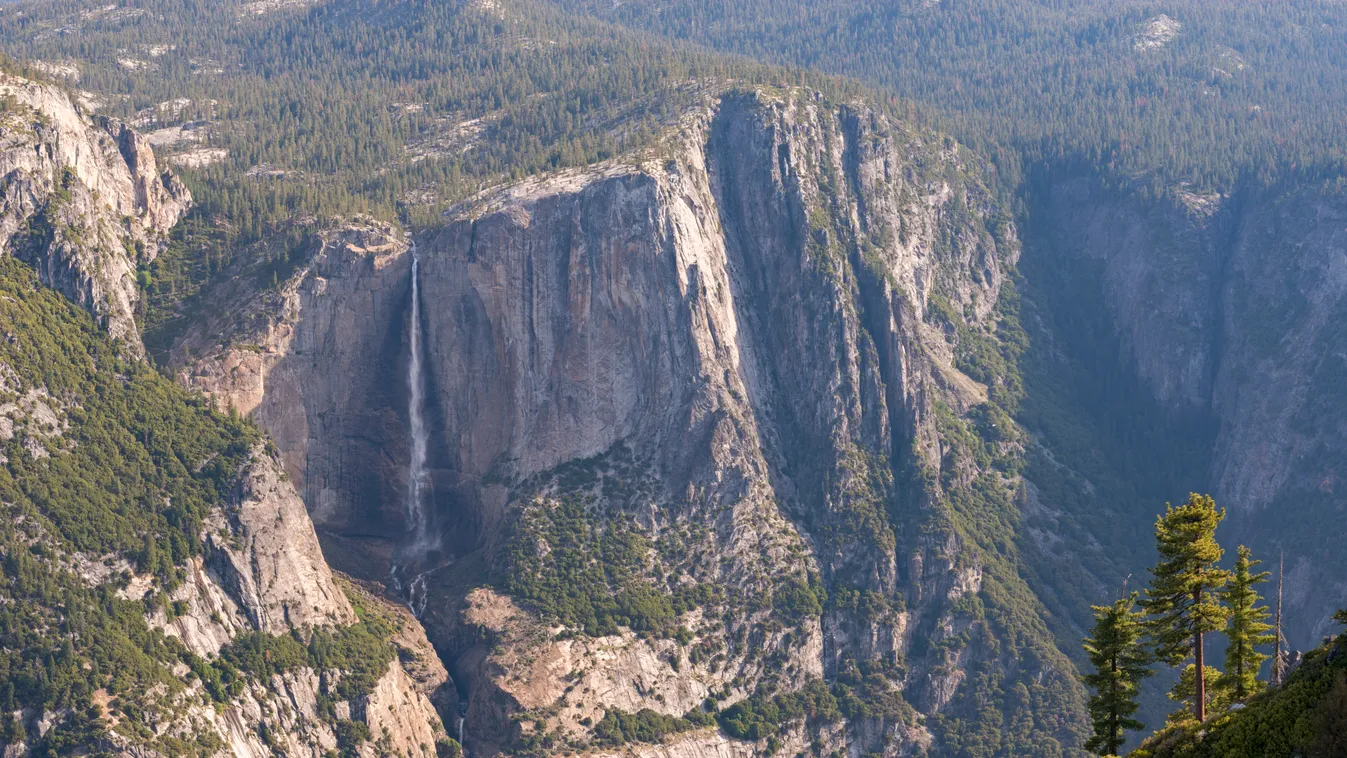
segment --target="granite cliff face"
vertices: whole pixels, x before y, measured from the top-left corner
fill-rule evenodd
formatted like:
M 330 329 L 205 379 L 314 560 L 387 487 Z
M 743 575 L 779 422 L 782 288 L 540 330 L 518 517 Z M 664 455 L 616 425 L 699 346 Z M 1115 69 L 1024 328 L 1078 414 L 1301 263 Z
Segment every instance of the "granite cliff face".
M 907 130 L 862 106 L 838 106 L 802 92 L 726 95 L 687 119 L 660 152 L 538 178 L 484 194 L 414 238 L 365 221 L 319 233 L 307 264 L 279 289 L 182 338 L 174 352 L 183 380 L 256 417 L 273 432 L 338 567 L 382 579 L 397 559 L 424 570 L 430 598 L 422 620 L 456 680 L 468 748 L 483 754 L 557 748 L 613 750 L 604 716 L 648 711 L 672 718 L 825 684 L 861 703 L 836 721 L 813 719 L 781 728 L 774 744 L 934 754 L 973 738 L 1049 753 L 1073 749 L 1081 722 L 1079 689 L 1059 648 L 1074 652 L 1088 608 L 1143 565 L 1150 516 L 1176 489 L 1208 487 L 1231 512 L 1222 541 L 1249 544 L 1266 559 L 1292 545 L 1287 584 L 1293 642 L 1308 646 L 1345 595 L 1325 569 L 1342 558 L 1311 531 L 1340 515 L 1334 497 L 1342 424 L 1331 403 L 1342 350 L 1341 194 L 1329 187 L 1280 196 L 1206 196 L 1178 188 L 1155 201 L 1078 180 L 1056 182 L 1037 197 L 1026 260 L 1028 363 L 1006 274 L 1020 253 L 1016 230 L 979 184 L 980 167 L 952 143 Z M 612 561 L 597 543 L 569 544 L 577 499 L 589 524 L 626 523 L 649 547 L 631 571 L 656 592 L 702 598 L 673 609 L 684 636 L 578 622 L 547 583 L 573 560 Z M 435 550 L 405 553 L 407 323 L 412 248 L 421 261 L 422 323 L 430 372 Z M 691 726 L 659 745 L 625 745 L 639 755 L 743 755 L 769 746 Z M 1024 395 L 1028 435 L 1010 420 Z M 978 731 L 998 719 L 1024 729 Z M 639 607 L 619 619 L 641 628 Z M 224 348 L 207 335 L 235 334 Z
M 140 345 L 133 312 L 138 298 L 135 267 L 154 258 L 170 229 L 191 203 L 190 193 L 174 175 L 160 169 L 146 139 L 115 119 L 88 115 L 59 88 L 0 73 L 0 96 L 10 104 L 3 114 L 0 142 L 0 192 L 4 198 L 0 217 L 0 249 L 33 265 L 45 282 L 94 314 L 113 337 Z
M 1345 444 L 1339 375 L 1347 340 L 1341 326 L 1347 309 L 1347 239 L 1342 236 L 1347 205 L 1339 187 L 1307 185 L 1287 190 L 1246 191 L 1232 196 L 1198 195 L 1180 187 L 1149 201 L 1127 191 L 1105 190 L 1087 179 L 1056 183 L 1044 194 L 1034 226 L 1041 231 L 1031 249 L 1047 265 L 1076 269 L 1073 285 L 1085 299 L 1104 304 L 1090 339 L 1117 352 L 1103 358 L 1061 333 L 1063 351 L 1105 368 L 1097 378 L 1110 401 L 1165 432 L 1164 447 L 1197 450 L 1172 472 L 1174 486 L 1120 517 L 1144 520 L 1166 499 L 1182 499 L 1182 489 L 1208 489 L 1230 513 L 1220 538 L 1227 547 L 1246 542 L 1270 566 L 1285 551 L 1288 633 L 1294 646 L 1308 650 L 1333 628 L 1329 616 L 1347 600 L 1347 589 L 1336 569 L 1343 562 L 1342 546 L 1315 533 L 1344 516 L 1338 490 L 1343 472 L 1337 452 Z
M 358 622 L 349 595 L 373 612 L 389 617 L 400 630 L 398 643 L 411 659 L 435 659 L 427 644 L 416 642 L 420 627 L 410 615 L 349 583 L 343 588 L 326 564 L 302 502 L 284 476 L 279 461 L 258 448 L 240 477 L 235 500 L 206 524 L 206 555 L 191 564 L 188 581 L 168 596 L 176 611 L 170 616 L 161 611 L 150 622 L 203 658 L 212 658 L 237 639 L 256 633 L 308 636 L 321 629 L 338 630 Z M 333 683 L 354 672 L 302 666 L 249 684 L 223 708 L 186 704 L 175 723 L 160 725 L 159 729 L 213 730 L 229 755 L 262 758 L 279 754 L 321 757 L 342 746 L 364 756 L 433 756 L 445 730 L 429 698 L 446 679 L 443 669 L 432 665 L 410 676 L 399 659 L 390 660 L 369 691 L 350 699 L 335 697 Z M 341 721 L 364 723 L 371 735 L 366 743 L 344 744 Z M 204 687 L 198 682 L 185 699 L 201 695 Z
M 407 451 L 404 411 L 404 325 L 409 289 L 408 239 L 395 228 L 363 221 L 323 232 L 312 238 L 305 264 L 280 288 L 257 295 L 249 281 L 233 280 L 210 294 L 209 317 L 190 326 L 174 346 L 172 362 L 179 367 L 180 380 L 212 397 L 219 407 L 232 407 L 257 419 L 275 439 L 287 472 L 322 532 L 333 540 L 348 532 L 361 538 L 349 545 L 361 557 L 345 567 L 383 579 L 391 551 L 404 532 L 401 508 Z M 363 571 L 364 561 L 373 560 L 379 567 Z M 222 348 L 219 335 L 233 336 Z
M 687 119 L 661 152 L 533 180 L 479 197 L 416 238 L 430 376 L 436 549 L 414 557 L 431 596 L 422 619 L 465 696 L 466 745 L 473 754 L 613 744 L 594 731 L 605 713 L 649 711 L 679 718 L 708 698 L 722 707 L 822 684 L 844 697 L 846 711 L 783 726 L 781 736 L 744 743 L 702 728 L 635 751 L 657 755 L 745 754 L 789 743 L 905 756 L 968 739 L 993 739 L 1051 753 L 1073 750 L 1083 725 L 1082 692 L 1037 615 L 1037 601 L 1019 577 L 1014 547 L 1019 436 L 999 404 L 1013 402 L 1001 325 L 1006 270 L 1019 254 L 1014 229 L 979 183 L 980 166 L 951 141 L 911 131 L 867 107 L 835 105 L 806 91 L 726 95 Z M 386 252 L 343 241 L 373 231 L 353 226 L 316 242 L 312 263 L 282 288 L 285 308 L 255 304 L 259 317 L 222 351 L 188 335 L 177 349 L 185 380 L 252 414 L 272 430 L 337 566 L 375 576 L 387 570 L 402 534 L 400 486 L 405 476 L 405 340 L 411 254 L 392 231 L 377 233 Z M 648 610 L 635 606 L 614 626 L 558 627 L 546 582 L 600 546 L 562 539 L 577 509 L 602 532 L 629 534 L 642 545 L 629 576 L 602 589 L 625 598 L 646 591 L 689 598 L 663 633 L 635 632 Z M 1023 728 L 982 732 L 972 715 L 981 707 Z

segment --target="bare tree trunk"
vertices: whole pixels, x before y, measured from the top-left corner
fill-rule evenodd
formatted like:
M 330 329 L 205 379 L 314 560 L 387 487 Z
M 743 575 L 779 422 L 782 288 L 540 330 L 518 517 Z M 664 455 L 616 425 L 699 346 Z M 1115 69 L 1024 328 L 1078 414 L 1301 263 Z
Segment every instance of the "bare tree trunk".
M 1110 751 L 1115 753 L 1121 748 L 1121 741 L 1119 737 L 1119 723 L 1118 714 L 1115 707 L 1114 712 L 1110 716 L 1110 743 L 1109 747 Z M 1113 690 L 1115 695 L 1115 706 L 1117 699 L 1117 691 L 1118 687 L 1116 674 L 1118 669 L 1116 656 L 1114 656 L 1110 662 L 1112 671 L 1115 675 L 1111 684 Z
M 1277 687 L 1281 686 L 1284 673 L 1284 661 L 1282 655 L 1283 644 L 1282 621 L 1282 597 L 1284 570 L 1284 552 L 1279 561 L 1277 600 L 1276 605 L 1275 629 L 1276 643 L 1272 667 L 1272 685 Z
M 1205 722 L 1206 710 L 1206 687 L 1204 671 L 1204 655 L 1203 636 L 1200 632 L 1195 637 L 1195 660 L 1196 664 L 1195 677 L 1196 688 L 1195 707 L 1196 720 L 1200 723 Z

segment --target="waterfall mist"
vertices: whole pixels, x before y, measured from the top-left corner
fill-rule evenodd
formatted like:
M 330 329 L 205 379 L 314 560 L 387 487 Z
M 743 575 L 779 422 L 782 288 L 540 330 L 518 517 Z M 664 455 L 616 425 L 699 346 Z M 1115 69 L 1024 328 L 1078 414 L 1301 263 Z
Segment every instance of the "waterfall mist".
M 412 611 L 419 617 L 425 606 L 425 557 L 438 546 L 431 529 L 426 500 L 430 482 L 427 466 L 428 450 L 428 435 L 425 419 L 425 393 L 426 383 L 424 374 L 419 281 L 420 259 L 414 241 L 411 246 L 412 259 L 411 274 L 411 310 L 409 322 L 410 357 L 407 372 L 409 435 L 409 459 L 407 473 L 407 487 L 404 509 L 406 520 L 406 534 L 392 568 L 391 577 L 394 587 L 403 592 Z

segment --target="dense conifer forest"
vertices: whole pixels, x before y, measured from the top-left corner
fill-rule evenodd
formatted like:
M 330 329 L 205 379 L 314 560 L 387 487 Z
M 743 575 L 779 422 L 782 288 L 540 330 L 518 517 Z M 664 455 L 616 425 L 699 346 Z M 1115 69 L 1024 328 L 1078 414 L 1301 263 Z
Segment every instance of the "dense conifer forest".
M 867 0 L 859 3 L 788 0 L 605 3 L 562 0 L 567 4 L 630 26 L 769 61 L 846 75 L 900 94 L 960 139 L 994 158 L 1013 186 L 1046 164 L 1103 173 L 1123 183 L 1142 175 L 1166 183 L 1189 182 L 1200 188 L 1229 190 L 1242 180 L 1265 182 L 1341 175 L 1345 155 L 1342 111 L 1347 95 L 1340 73 L 1347 61 L 1347 9 L 1326 0 L 1239 3 L 1078 0 Z
M 96 106 L 145 130 L 184 124 L 200 144 L 225 153 L 217 163 L 176 167 L 196 197 L 192 214 L 175 229 L 174 245 L 141 273 L 146 296 L 141 317 L 151 349 L 169 337 L 182 303 L 222 272 L 296 262 L 305 233 L 334 218 L 363 214 L 420 225 L 434 223 L 443 209 L 486 187 L 533 174 L 589 164 L 650 147 L 689 108 L 728 83 L 807 83 L 841 93 L 862 91 L 853 83 L 678 46 L 529 0 L 509 3 L 508 12 L 491 2 L 357 2 L 279 8 L 265 14 L 244 3 L 203 4 L 154 0 L 90 12 L 80 1 L 0 7 L 0 47 L 27 75 L 53 79 L 50 71 L 27 62 L 78 61 L 79 83 L 57 74 L 54 80 L 75 90 L 98 93 Z

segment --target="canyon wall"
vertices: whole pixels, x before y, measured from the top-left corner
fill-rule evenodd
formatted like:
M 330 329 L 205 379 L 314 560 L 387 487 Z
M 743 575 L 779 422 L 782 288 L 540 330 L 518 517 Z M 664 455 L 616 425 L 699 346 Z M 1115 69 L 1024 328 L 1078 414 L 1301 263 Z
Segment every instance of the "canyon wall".
M 950 140 L 909 129 L 866 107 L 833 104 L 807 91 L 726 94 L 687 118 L 661 151 L 528 181 L 478 197 L 417 237 L 435 444 L 435 496 L 443 549 L 424 558 L 430 597 L 423 620 L 466 697 L 467 747 L 475 754 L 542 746 L 598 749 L 594 724 L 608 711 L 650 711 L 678 718 L 708 698 L 720 707 L 824 682 L 851 704 L 839 721 L 796 726 L 795 740 L 898 755 L 974 738 L 1051 753 L 1074 750 L 1084 723 L 1083 692 L 1041 621 L 1042 610 L 1020 576 L 1013 541 L 1020 486 L 1012 461 L 1022 443 L 1001 405 L 1014 401 L 1000 326 L 1002 290 L 1019 250 L 1013 226 L 980 183 L 981 165 Z M 306 498 L 336 563 L 386 571 L 402 473 L 379 457 L 406 455 L 391 430 L 405 406 L 400 374 L 386 369 L 405 360 L 405 326 L 409 255 L 381 267 L 325 241 L 309 266 L 282 288 L 288 304 L 222 351 L 182 342 L 183 378 L 266 423 L 306 493 L 314 494 L 318 474 L 355 459 L 335 451 L 368 444 L 363 473 L 328 482 L 331 500 Z M 557 541 L 578 506 L 599 529 L 629 529 L 649 546 L 615 594 L 653 592 L 701 598 L 677 609 L 678 642 L 615 628 L 564 628 L 546 610 L 549 577 L 596 546 Z M 359 292 L 344 327 L 326 315 L 334 292 Z M 1024 728 L 1005 731 L 970 719 L 981 706 Z M 381 480 L 383 498 L 373 498 L 360 476 Z M 674 746 L 710 738 L 695 730 L 673 740 Z
M 1344 513 L 1337 485 L 1343 473 L 1339 453 L 1345 440 L 1340 371 L 1347 341 L 1342 325 L 1347 306 L 1347 200 L 1338 186 L 1309 184 L 1293 190 L 1248 190 L 1232 196 L 1198 195 L 1180 186 L 1151 199 L 1126 190 L 1105 189 L 1089 179 L 1056 182 L 1044 195 L 1033 226 L 1040 232 L 1027 257 L 1041 256 L 1041 266 L 1071 267 L 1079 273 L 1071 282 L 1083 299 L 1103 304 L 1099 330 L 1089 338 L 1117 352 L 1106 359 L 1077 344 L 1063 349 L 1095 364 L 1092 381 L 1113 387 L 1112 397 L 1135 414 L 1154 413 L 1165 449 L 1197 445 L 1203 452 L 1181 466 L 1169 491 L 1119 517 L 1146 520 L 1167 500 L 1181 500 L 1186 489 L 1209 491 L 1230 513 L 1218 536 L 1228 550 L 1244 542 L 1272 569 L 1285 553 L 1288 634 L 1294 646 L 1307 650 L 1333 629 L 1329 615 L 1347 601 L 1347 588 L 1335 570 L 1347 556 L 1341 545 L 1317 536 L 1326 524 L 1340 521 Z M 1065 314 L 1082 312 L 1080 304 L 1043 296 L 1044 310 Z M 1154 478 L 1155 471 L 1135 471 L 1133 479 Z

